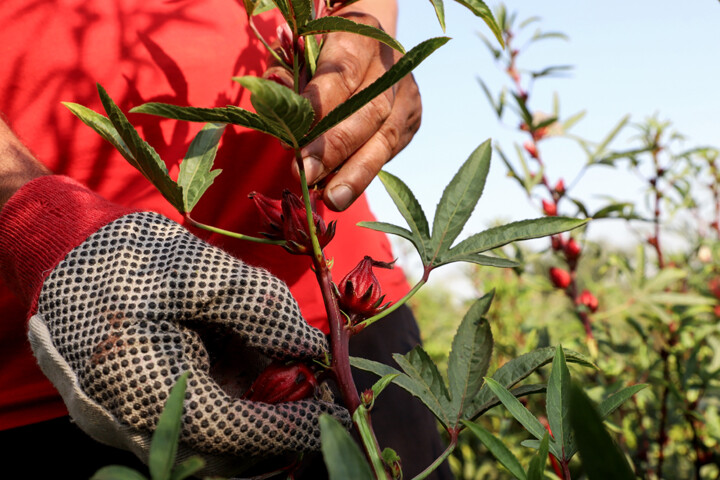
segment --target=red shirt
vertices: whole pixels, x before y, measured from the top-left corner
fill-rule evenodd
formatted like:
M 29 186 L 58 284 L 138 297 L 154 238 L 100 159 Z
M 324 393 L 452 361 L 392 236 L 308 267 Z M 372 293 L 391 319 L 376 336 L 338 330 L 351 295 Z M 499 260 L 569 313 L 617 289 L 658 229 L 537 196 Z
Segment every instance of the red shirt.
M 180 222 L 182 218 L 142 176 L 93 131 L 79 122 L 60 102 L 71 100 L 103 113 L 94 83 L 99 82 L 124 111 L 150 100 L 203 107 L 237 105 L 250 110 L 249 96 L 230 77 L 263 73 L 266 54 L 249 29 L 241 1 L 229 0 L 50 0 L 39 2 L 4 0 L 0 14 L 0 55 L 4 66 L 0 71 L 0 109 L 23 142 L 55 173 L 71 176 L 110 200 L 125 206 L 159 212 Z M 254 190 L 278 199 L 283 188 L 299 189 L 290 173 L 291 155 L 267 135 L 228 126 L 214 167 L 224 170 L 192 213 L 195 220 L 225 229 L 255 235 L 260 229 L 255 210 L 247 195 Z M 0 430 L 49 419 L 66 414 L 61 398 L 37 367 L 26 338 L 27 309 L 0 280 Z M 263 266 L 285 281 L 299 302 L 304 316 L 312 325 L 328 330 L 323 305 L 308 258 L 290 255 L 278 247 L 255 244 L 213 235 L 207 239 L 251 264 Z M 325 252 L 334 261 L 333 274 L 338 281 L 366 255 L 387 262 L 393 258 L 386 236 L 354 225 L 373 218 L 364 196 L 341 215 L 319 209 L 326 221 L 338 219 L 337 235 Z M 127 117 L 167 163 L 172 176 L 177 175 L 177 167 L 196 131 L 203 126 L 131 113 Z M 401 270 L 376 270 L 388 300 L 397 300 L 408 290 Z M 279 18 L 270 12 L 255 18 L 257 27 L 269 38 L 273 36 Z

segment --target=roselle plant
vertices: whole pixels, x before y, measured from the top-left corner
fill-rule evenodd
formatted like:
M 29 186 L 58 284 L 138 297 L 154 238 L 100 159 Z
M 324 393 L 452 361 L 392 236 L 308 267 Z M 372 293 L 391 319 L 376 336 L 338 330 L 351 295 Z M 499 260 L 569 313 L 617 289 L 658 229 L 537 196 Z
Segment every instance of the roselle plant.
M 369 421 L 374 400 L 391 381 L 419 398 L 437 418 L 450 439 L 447 450 L 416 478 L 424 478 L 456 449 L 459 433 L 495 405 L 517 402 L 516 397 L 547 391 L 553 404 L 552 421 L 565 431 L 569 401 L 565 359 L 587 365 L 591 363 L 579 353 L 548 347 L 522 355 L 499 368 L 486 380 L 494 345 L 489 322 L 485 319 L 494 295 L 486 294 L 468 310 L 455 336 L 448 363 L 447 382 L 421 346 L 394 358 L 401 369 L 348 356 L 349 339 L 402 306 L 424 285 L 435 268 L 452 263 L 467 262 L 482 266 L 518 268 L 517 262 L 489 253 L 515 241 L 555 235 L 583 226 L 588 219 L 564 218 L 547 208 L 547 216 L 492 228 L 456 242 L 480 197 L 488 174 L 492 149 L 489 139 L 472 152 L 443 192 L 431 225 L 411 190 L 397 177 L 384 171 L 378 175 L 409 227 L 365 221 L 361 226 L 402 237 L 415 246 L 423 265 L 423 276 L 403 299 L 385 299 L 372 269 L 390 267 L 367 257 L 339 282 L 334 279 L 331 264 L 322 252 L 343 222 L 326 224 L 313 207 L 315 195 L 307 183 L 300 150 L 394 85 L 449 39 L 443 37 L 429 39 L 408 51 L 382 30 L 332 15 L 335 8 L 352 1 L 312 2 L 308 0 L 243 0 L 251 28 L 278 63 L 289 70 L 294 81 L 289 88 L 278 78 L 237 77 L 233 79 L 250 91 L 254 113 L 234 106 L 207 108 L 149 103 L 131 109 L 135 112 L 206 124 L 190 144 L 176 180 L 170 177 L 166 165 L 151 146 L 145 142 L 103 88 L 97 87 L 107 117 L 71 102 L 65 106 L 118 149 L 194 227 L 250 241 L 278 245 L 293 254 L 309 256 L 325 303 L 330 329 L 331 356 L 325 365 L 271 365 L 244 394 L 259 401 L 286 401 L 313 394 L 317 387 L 315 376 L 332 375 L 361 439 L 364 456 L 338 421 L 326 416 L 321 420 L 323 452 L 331 478 L 401 478 L 401 460 L 391 448 L 380 448 Z M 194 207 L 219 174 L 212 166 L 226 124 L 234 124 L 271 135 L 292 149 L 299 173 L 302 198 L 287 190 L 279 200 L 254 191 L 250 196 L 263 223 L 263 231 L 252 235 L 224 230 L 204 224 L 190 215 Z M 325 34 L 341 31 L 368 36 L 404 54 L 383 76 L 319 119 L 308 101 L 299 93 L 312 76 Z M 280 29 L 277 50 L 255 30 L 253 16 L 276 7 L 287 22 Z M 504 38 L 488 7 L 480 0 L 457 0 L 486 22 L 502 46 Z M 359 394 L 350 374 L 350 365 L 379 374 L 380 378 L 371 390 Z M 564 434 L 552 441 L 543 433 L 540 446 L 541 461 L 547 449 L 563 462 L 570 461 Z M 552 385 L 519 385 L 520 381 L 555 358 L 559 363 L 553 365 Z M 525 126 L 538 140 L 554 121 L 526 121 Z M 438 18 L 444 29 L 443 1 L 432 0 Z M 543 469 L 544 461 L 531 467 L 536 477 Z M 567 247 L 568 255 L 580 255 L 573 247 Z

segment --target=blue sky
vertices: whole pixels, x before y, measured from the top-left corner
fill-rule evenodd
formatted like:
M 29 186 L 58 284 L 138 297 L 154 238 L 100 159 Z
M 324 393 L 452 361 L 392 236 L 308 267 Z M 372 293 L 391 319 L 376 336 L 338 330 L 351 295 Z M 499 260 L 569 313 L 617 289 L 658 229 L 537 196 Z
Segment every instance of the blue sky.
M 692 0 L 685 2 L 662 0 L 607 1 L 603 2 L 517 0 L 507 3 L 509 10 L 518 12 L 520 20 L 534 15 L 543 18 L 537 25 L 548 31 L 561 31 L 569 36 L 569 41 L 549 40 L 534 45 L 525 57 L 525 66 L 574 65 L 572 73 L 565 78 L 538 81 L 533 91 L 533 107 L 550 111 L 553 92 L 559 93 L 562 117 L 585 109 L 586 117 L 572 132 L 591 140 L 599 140 L 627 113 L 636 122 L 654 114 L 672 121 L 676 129 L 689 137 L 686 146 L 720 145 L 720 93 L 720 2 L 713 0 Z M 423 125 L 411 144 L 386 167 L 410 185 L 430 217 L 445 185 L 475 146 L 491 137 L 511 153 L 513 140 L 517 140 L 512 123 L 499 124 L 475 79 L 480 75 L 493 90 L 499 90 L 506 80 L 476 34 L 490 35 L 486 26 L 463 7 L 445 0 L 449 41 L 415 71 L 424 104 Z M 468 233 L 482 230 L 495 219 L 518 220 L 540 215 L 513 181 L 506 177 L 501 161 L 494 159 L 485 192 L 469 225 Z M 408 48 L 429 37 L 443 35 L 428 0 L 400 0 L 399 40 Z M 611 194 L 618 198 L 642 200 L 641 187 L 629 174 L 601 168 L 578 184 L 579 196 L 592 203 L 600 195 Z M 551 182 L 558 177 L 572 178 L 586 158 L 566 140 L 547 141 L 545 153 Z M 369 189 L 372 208 L 381 220 L 404 224 L 378 180 Z M 591 228 L 594 238 L 615 238 L 622 227 L 605 221 Z M 629 147 L 627 137 L 616 143 L 617 148 Z

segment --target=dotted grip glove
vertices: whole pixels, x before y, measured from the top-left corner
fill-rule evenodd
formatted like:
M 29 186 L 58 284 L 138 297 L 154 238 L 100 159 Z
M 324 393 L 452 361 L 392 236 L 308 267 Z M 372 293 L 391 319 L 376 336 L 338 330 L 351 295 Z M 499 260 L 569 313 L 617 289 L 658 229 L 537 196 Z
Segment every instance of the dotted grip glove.
M 133 451 L 146 460 L 150 437 L 172 386 L 183 372 L 190 371 L 181 433 L 182 455 L 200 451 L 220 462 L 227 456 L 254 458 L 319 449 L 319 415 L 329 412 L 348 424 L 349 416 L 346 410 L 322 398 L 271 404 L 242 399 L 242 393 L 271 359 L 322 359 L 328 347 L 323 333 L 305 323 L 286 285 L 263 269 L 252 267 L 201 240 L 161 215 L 144 212 L 122 212 L 77 184 L 62 177 L 42 177 L 25 186 L 9 202 L 0 221 L 6 237 L 16 211 L 32 211 L 39 192 L 54 192 L 59 198 L 41 201 L 37 215 L 57 217 L 43 222 L 43 231 L 53 231 L 45 224 L 66 221 L 67 212 L 92 199 L 96 207 L 91 222 L 72 220 L 85 239 L 63 256 L 42 281 L 37 298 L 37 312 L 30 320 L 30 341 L 42 369 L 59 390 L 74 420 L 97 440 Z M 10 269 L 22 285 L 34 285 L 43 266 L 21 267 Z M 99 223 L 104 224 L 88 236 L 85 231 Z

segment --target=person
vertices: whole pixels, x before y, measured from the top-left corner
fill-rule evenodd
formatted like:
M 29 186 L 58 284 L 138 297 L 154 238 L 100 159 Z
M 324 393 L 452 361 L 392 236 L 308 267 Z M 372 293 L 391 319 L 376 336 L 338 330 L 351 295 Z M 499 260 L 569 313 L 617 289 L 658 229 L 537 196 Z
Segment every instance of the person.
M 56 371 L 56 383 L 80 396 L 92 392 L 120 416 L 129 408 L 125 421 L 102 427 L 95 437 L 128 424 L 151 429 L 155 412 L 122 405 L 128 387 L 109 388 L 101 371 L 84 371 L 79 355 L 122 370 L 120 355 L 130 338 L 155 345 L 153 332 L 120 331 L 124 319 L 159 325 L 174 315 L 223 319 L 222 303 L 238 310 L 260 308 L 247 296 L 238 295 L 236 285 L 255 280 L 266 286 L 275 311 L 285 310 L 293 335 L 280 328 L 256 336 L 248 331 L 271 319 L 263 314 L 240 326 L 219 320 L 211 325 L 239 333 L 244 346 L 254 346 L 271 356 L 282 356 L 288 345 L 272 344 L 273 338 L 303 339 L 292 356 L 314 357 L 326 348 L 325 341 L 303 322 L 327 332 L 324 308 L 307 259 L 277 251 L 277 247 L 246 243 L 193 230 L 191 235 L 175 224 L 184 222 L 151 185 L 103 140 L 73 117 L 59 102 L 70 101 L 103 111 L 93 85 L 100 82 L 124 110 L 152 100 L 194 106 L 238 105 L 250 109 L 249 95 L 230 80 L 233 75 L 283 75 L 274 67 L 267 68 L 266 55 L 252 36 L 240 1 L 216 0 L 81 2 L 66 0 L 28 4 L 21 0 L 8 0 L 0 10 L 0 41 L 6 66 L 0 74 L 0 109 L 8 120 L 0 125 L 0 302 L 3 321 L 0 325 L 0 428 L 6 455 L 17 460 L 52 457 L 53 461 L 24 463 L 31 477 L 70 472 L 81 477 L 108 463 L 132 461 L 84 438 L 68 418 L 66 408 L 83 410 L 87 404 L 65 405 L 36 362 Z M 379 170 L 410 141 L 419 126 L 421 107 L 417 86 L 409 75 L 384 95 L 302 150 L 309 182 L 324 185 L 320 212 L 327 221 L 339 220 L 336 237 L 326 250 L 338 279 L 366 255 L 386 262 L 393 259 L 388 240 L 381 234 L 354 226 L 358 221 L 372 219 L 363 191 Z M 215 164 L 224 171 L 193 212 L 193 217 L 216 227 L 253 234 L 262 230 L 248 195 L 253 190 L 278 199 L 283 188 L 298 183 L 289 153 L 268 136 L 238 128 L 227 128 Z M 328 35 L 315 76 L 303 91 L 320 117 L 382 74 L 391 65 L 395 55 L 386 47 L 359 35 L 339 33 Z M 395 388 L 382 396 L 373 417 L 382 444 L 398 449 L 409 475 L 422 469 L 442 452 L 432 417 L 405 393 Z M 407 351 L 419 342 L 418 328 L 406 307 L 353 340 L 353 354 L 391 363 L 391 353 Z M 199 126 L 130 114 L 130 119 L 176 175 L 178 162 Z M 302 449 L 303 437 L 282 437 L 280 427 L 261 439 L 262 423 L 233 446 L 209 446 L 217 454 L 251 455 Z M 378 25 L 394 35 L 397 5 L 387 0 L 360 0 L 336 12 L 357 21 Z M 184 365 L 203 366 L 192 374 L 199 380 L 212 354 L 203 350 L 209 335 L 175 322 L 167 337 L 201 353 L 177 360 Z M 220 280 L 222 267 L 233 272 L 225 289 L 214 290 L 182 282 L 183 271 L 192 276 L 198 261 L 222 264 L 207 275 Z M 401 270 L 377 271 L 388 299 L 399 299 L 408 289 Z M 201 297 L 209 301 L 186 312 L 159 308 L 165 295 L 183 307 L 177 297 Z M 257 28 L 269 39 L 281 19 L 271 13 L 254 17 Z M 315 422 L 319 411 L 347 415 L 330 404 L 309 402 L 305 407 Z M 93 277 L 75 263 L 88 259 L 107 268 Z M 168 277 L 127 269 L 135 263 L 170 272 Z M 38 313 L 29 324 L 38 361 L 32 357 L 27 338 L 27 312 Z M 367 388 L 376 378 L 358 371 L 358 387 Z M 158 302 L 123 301 L 140 287 L 139 297 Z M 431 441 L 409 442 L 402 434 L 417 438 L 418 432 Z M 95 303 L 74 294 L 72 289 L 85 290 Z M 135 390 L 138 405 L 150 398 Z M 97 357 L 98 339 L 108 351 Z M 236 413 L 252 415 L 253 405 Z M 290 415 L 279 407 L 271 414 Z M 148 288 L 137 286 L 141 274 Z M 115 256 L 131 256 L 126 264 Z M 310 420 L 302 429 L 317 428 Z

